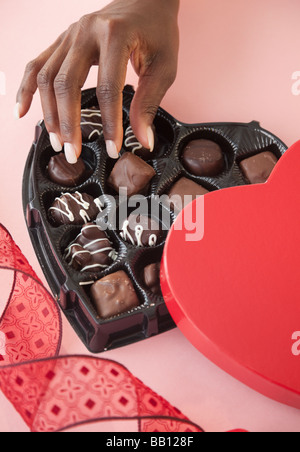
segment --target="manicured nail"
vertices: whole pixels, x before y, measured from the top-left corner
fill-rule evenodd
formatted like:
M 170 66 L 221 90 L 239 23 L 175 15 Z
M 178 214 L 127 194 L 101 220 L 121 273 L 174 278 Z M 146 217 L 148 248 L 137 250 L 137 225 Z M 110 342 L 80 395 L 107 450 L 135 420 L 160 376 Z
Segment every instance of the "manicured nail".
M 147 129 L 147 134 L 149 146 L 150 152 L 153 152 L 155 143 L 155 140 L 153 130 L 151 126 L 150 125 Z
M 110 158 L 114 159 L 118 159 L 119 158 L 119 154 L 117 150 L 116 144 L 111 140 L 107 140 L 106 142 L 106 146 L 107 152 Z
M 49 133 L 50 141 L 52 147 L 55 152 L 59 152 L 62 151 L 62 146 L 60 141 L 58 137 L 55 133 Z
M 68 163 L 73 164 L 77 163 L 77 159 L 75 147 L 70 143 L 65 143 L 64 146 L 65 156 Z
M 14 116 L 16 120 L 19 120 L 20 118 L 20 103 L 17 103 L 14 108 Z

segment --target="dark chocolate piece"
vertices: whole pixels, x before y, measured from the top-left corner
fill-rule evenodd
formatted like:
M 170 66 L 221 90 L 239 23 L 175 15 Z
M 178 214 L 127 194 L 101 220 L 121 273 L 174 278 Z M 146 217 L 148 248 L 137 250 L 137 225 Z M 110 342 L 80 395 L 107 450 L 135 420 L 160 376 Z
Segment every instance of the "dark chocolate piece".
M 82 158 L 79 157 L 77 163 L 73 164 L 68 163 L 65 157 L 65 153 L 59 153 L 51 158 L 48 165 L 48 174 L 51 181 L 62 186 L 67 187 L 74 187 L 80 184 L 83 180 L 87 172 L 85 164 Z
M 157 295 L 161 294 L 160 281 L 160 263 L 154 263 L 145 267 L 143 277 L 145 286 L 154 294 Z
M 266 182 L 271 174 L 274 168 L 278 161 L 277 157 L 271 152 L 267 151 L 246 159 L 240 162 L 240 167 L 243 174 L 247 182 L 251 184 L 261 184 Z
M 103 129 L 102 117 L 100 109 L 96 107 L 92 107 L 88 109 L 81 110 L 81 123 L 82 137 L 83 141 L 91 142 L 97 140 L 102 133 Z
M 120 234 L 123 240 L 135 246 L 142 247 L 152 247 L 157 245 L 162 242 L 163 236 L 163 232 L 159 224 L 154 219 L 147 216 L 141 215 L 131 214 L 128 219 L 124 221 L 122 226 L 122 230 Z
M 150 160 L 154 158 L 154 151 L 151 152 L 150 149 L 144 148 L 140 142 L 139 144 L 139 142 L 134 134 L 133 130 L 131 126 L 129 126 L 126 130 L 125 132 L 124 147 L 126 150 L 131 152 L 144 160 Z M 153 125 L 154 134 L 155 136 L 155 129 Z
M 179 213 L 188 203 L 195 200 L 199 196 L 206 195 L 209 191 L 202 186 L 184 177 L 182 177 L 174 184 L 170 191 L 168 195 L 170 199 L 169 199 L 168 203 L 170 208 L 176 212 L 174 213 Z
M 140 305 L 139 300 L 133 286 L 132 282 L 124 271 L 120 271 L 107 276 L 94 283 L 91 289 L 91 296 L 97 311 L 100 318 L 106 319 L 131 310 Z
M 192 174 L 197 176 L 206 177 L 214 177 L 218 175 L 223 172 L 225 167 L 225 163 L 223 153 L 221 147 L 216 143 L 212 141 L 204 139 L 198 139 L 190 142 L 186 147 L 183 152 L 182 157 L 182 162 L 185 168 Z
M 150 183 L 152 179 L 156 174 L 155 170 L 148 164 L 132 153 L 126 152 L 116 163 L 108 179 L 108 184 L 116 193 L 120 193 L 123 197 L 126 193 L 128 197 L 139 194 L 147 195 Z
M 56 226 L 71 224 L 74 225 L 81 225 L 93 221 L 102 210 L 104 206 L 101 202 L 99 198 L 94 199 L 93 197 L 85 193 L 74 192 L 76 193 L 65 193 L 60 197 L 56 198 L 49 210 L 49 214 L 52 221 Z
M 80 233 L 72 244 L 66 249 L 65 260 L 77 270 L 83 272 L 98 272 L 109 267 L 117 259 L 117 253 L 113 247 L 113 245 L 109 240 L 105 232 L 100 229 L 100 227 L 93 223 L 87 223 L 82 229 Z

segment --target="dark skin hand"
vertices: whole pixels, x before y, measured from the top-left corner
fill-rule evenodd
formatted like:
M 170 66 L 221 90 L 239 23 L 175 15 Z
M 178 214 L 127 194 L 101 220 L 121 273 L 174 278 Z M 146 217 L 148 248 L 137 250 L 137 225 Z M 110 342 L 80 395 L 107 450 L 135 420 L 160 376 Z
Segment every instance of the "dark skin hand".
M 179 0 L 115 0 L 100 11 L 84 16 L 60 36 L 55 43 L 34 60 L 27 65 L 23 79 L 17 95 L 16 116 L 21 119 L 30 109 L 34 93 L 39 89 L 43 111 L 45 124 L 50 136 L 52 146 L 57 153 L 64 147 L 67 160 L 74 164 L 81 153 L 82 139 L 80 124 L 81 116 L 81 92 L 91 67 L 99 64 L 97 95 L 102 115 L 104 136 L 109 157 L 117 158 L 123 143 L 122 110 L 122 93 L 126 77 L 128 61 L 130 60 L 139 78 L 139 83 L 131 106 L 130 119 L 133 130 L 140 143 L 146 148 L 153 150 L 154 140 L 152 125 L 158 108 L 165 94 L 176 78 L 179 43 L 178 18 Z

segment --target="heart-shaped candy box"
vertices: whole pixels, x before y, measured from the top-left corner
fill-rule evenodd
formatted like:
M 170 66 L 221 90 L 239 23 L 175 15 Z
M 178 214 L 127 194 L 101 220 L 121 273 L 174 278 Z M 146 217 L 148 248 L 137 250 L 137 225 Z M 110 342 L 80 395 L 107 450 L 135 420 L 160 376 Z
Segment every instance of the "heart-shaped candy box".
M 260 392 L 278 401 L 300 408 L 300 357 L 293 352 L 293 345 L 297 337 L 294 333 L 300 330 L 300 298 L 299 294 L 300 272 L 299 260 L 300 248 L 300 194 L 298 186 L 300 167 L 300 141 L 288 150 L 278 163 L 267 183 L 258 185 L 231 188 L 206 195 L 188 206 L 177 219 L 168 237 L 164 251 L 161 282 L 165 300 L 174 320 L 186 337 L 205 355 L 222 368 L 238 379 Z M 202 223 L 203 229 L 198 241 L 190 240 L 192 231 L 177 227 L 195 214 L 197 207 L 204 217 L 197 217 L 197 226 Z

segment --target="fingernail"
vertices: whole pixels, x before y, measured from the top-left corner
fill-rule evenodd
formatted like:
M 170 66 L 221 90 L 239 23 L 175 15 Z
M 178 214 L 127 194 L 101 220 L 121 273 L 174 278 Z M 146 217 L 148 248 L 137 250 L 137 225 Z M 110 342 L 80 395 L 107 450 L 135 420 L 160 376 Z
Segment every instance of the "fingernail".
M 73 164 L 77 163 L 77 159 L 75 147 L 70 143 L 65 143 L 64 145 L 64 149 L 66 160 L 69 162 L 67 163 Z
M 52 147 L 55 152 L 60 152 L 62 150 L 62 146 L 60 141 L 58 137 L 55 133 L 49 133 L 50 141 Z
M 14 116 L 16 120 L 19 120 L 20 118 L 20 103 L 17 103 L 14 108 Z
M 147 129 L 147 134 L 149 146 L 150 152 L 153 152 L 155 143 L 155 140 L 153 130 L 151 126 L 150 125 Z
M 107 152 L 110 158 L 114 159 L 118 159 L 119 158 L 119 154 L 117 150 L 116 144 L 111 140 L 107 140 L 106 142 L 106 146 Z

